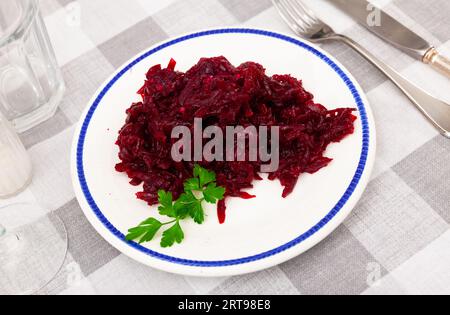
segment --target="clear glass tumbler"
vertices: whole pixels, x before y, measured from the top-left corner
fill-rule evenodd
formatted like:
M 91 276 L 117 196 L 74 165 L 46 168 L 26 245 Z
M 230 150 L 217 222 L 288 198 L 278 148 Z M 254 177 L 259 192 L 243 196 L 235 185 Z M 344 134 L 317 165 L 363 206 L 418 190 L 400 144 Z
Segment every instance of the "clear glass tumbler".
M 0 110 L 19 132 L 25 131 L 52 117 L 62 99 L 65 89 L 63 79 L 55 57 L 43 19 L 39 11 L 39 0 L 0 0 Z

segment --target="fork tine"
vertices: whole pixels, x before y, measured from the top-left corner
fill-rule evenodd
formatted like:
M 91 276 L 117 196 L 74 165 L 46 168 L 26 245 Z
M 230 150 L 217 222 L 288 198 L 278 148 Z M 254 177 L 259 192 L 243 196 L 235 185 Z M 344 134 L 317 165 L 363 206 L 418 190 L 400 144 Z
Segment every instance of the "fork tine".
M 316 25 L 321 23 L 321 19 L 320 21 L 313 12 L 303 4 L 301 0 L 285 0 L 290 3 L 289 4 L 291 9 L 295 14 L 297 19 L 308 25 L 310 28 L 314 28 Z
M 273 0 L 273 1 L 281 16 L 290 27 L 297 33 L 305 33 L 307 30 L 304 25 L 300 25 L 296 19 L 296 18 L 291 12 L 283 0 Z
M 309 37 L 311 32 L 315 32 L 318 26 L 320 26 L 324 23 L 309 9 L 299 0 L 274 0 L 275 5 L 279 8 L 280 13 L 285 16 L 285 20 L 291 27 L 294 31 L 302 33 L 301 35 Z
M 302 0 L 292 0 L 292 2 L 293 6 L 297 8 L 298 10 L 302 11 L 304 15 L 308 17 L 314 24 L 320 21 L 316 14 L 309 8 L 304 4 Z
M 297 24 L 304 24 L 308 28 L 312 26 L 311 22 L 308 18 L 304 13 L 304 12 L 298 10 L 298 7 L 297 7 L 293 4 L 291 0 L 280 0 L 280 1 L 284 6 L 289 13 Z

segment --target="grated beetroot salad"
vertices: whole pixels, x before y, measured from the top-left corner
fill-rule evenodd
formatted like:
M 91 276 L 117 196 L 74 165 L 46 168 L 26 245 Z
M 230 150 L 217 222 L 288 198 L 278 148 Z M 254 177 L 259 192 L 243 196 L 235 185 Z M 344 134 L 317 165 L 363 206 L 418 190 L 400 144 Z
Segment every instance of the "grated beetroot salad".
M 322 105 L 314 102 L 313 95 L 304 89 L 301 82 L 289 75 L 281 75 L 267 76 L 262 65 L 249 61 L 236 68 L 224 57 L 202 59 L 186 73 L 175 71 L 176 62 L 172 59 L 167 68 L 163 69 L 158 64 L 147 72 L 145 84 L 138 92 L 142 97 L 142 102 L 134 103 L 126 112 L 128 116 L 116 143 L 120 149 L 119 157 L 121 161 L 116 167 L 117 172 L 125 172 L 135 186 L 143 184 L 143 191 L 136 196 L 151 205 L 158 204 L 157 192 L 161 189 L 172 192 L 176 200 L 183 191 L 183 182 L 191 177 L 195 162 L 174 162 L 171 156 L 172 145 L 179 139 L 171 139 L 172 129 L 177 126 L 186 126 L 193 128 L 194 118 L 203 118 L 203 128 L 215 125 L 225 130 L 225 126 L 280 126 L 280 165 L 278 170 L 268 176 L 270 180 L 278 179 L 284 187 L 283 197 L 287 197 L 293 190 L 301 173 L 314 173 L 327 166 L 333 160 L 323 155 L 329 143 L 338 142 L 354 132 L 354 123 L 356 118 L 353 114 L 354 109 L 344 108 L 329 111 Z M 255 197 L 243 191 L 253 187 L 253 180 L 262 180 L 258 174 L 262 162 L 209 162 L 203 161 L 200 165 L 217 173 L 217 184 L 226 188 L 226 197 L 238 197 L 247 199 Z M 220 224 L 225 221 L 226 198 L 218 204 L 218 213 Z

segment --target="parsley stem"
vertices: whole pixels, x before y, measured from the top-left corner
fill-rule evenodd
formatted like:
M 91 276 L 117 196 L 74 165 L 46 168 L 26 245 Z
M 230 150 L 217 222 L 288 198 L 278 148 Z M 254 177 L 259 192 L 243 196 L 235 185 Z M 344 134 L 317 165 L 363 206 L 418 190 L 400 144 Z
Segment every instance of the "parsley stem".
M 173 223 L 179 222 L 178 221 L 178 219 L 176 219 L 174 220 L 169 222 L 163 223 L 162 222 L 162 226 L 169 225 Z

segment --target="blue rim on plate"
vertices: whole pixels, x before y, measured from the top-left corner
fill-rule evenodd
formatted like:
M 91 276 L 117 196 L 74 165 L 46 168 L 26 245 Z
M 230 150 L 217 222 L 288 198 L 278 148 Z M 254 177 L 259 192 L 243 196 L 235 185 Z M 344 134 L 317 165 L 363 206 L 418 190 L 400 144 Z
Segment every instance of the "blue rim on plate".
M 200 32 L 184 36 L 170 41 L 150 50 L 133 61 L 120 71 L 104 88 L 100 93 L 91 106 L 82 125 L 77 145 L 76 158 L 76 164 L 79 182 L 83 193 L 90 207 L 97 217 L 110 232 L 122 241 L 139 251 L 152 257 L 162 260 L 181 265 L 196 267 L 222 267 L 245 264 L 264 259 L 285 251 L 303 242 L 319 231 L 333 219 L 342 209 L 353 194 L 361 179 L 367 164 L 369 149 L 370 131 L 367 113 L 362 99 L 354 84 L 341 68 L 337 65 L 325 55 L 302 41 L 287 36 L 272 32 L 254 29 L 228 28 Z M 310 52 L 326 63 L 337 73 L 347 86 L 352 94 L 357 105 L 361 118 L 363 130 L 362 149 L 361 155 L 358 167 L 351 183 L 342 197 L 332 210 L 319 222 L 308 231 L 295 239 L 281 246 L 259 254 L 243 258 L 221 261 L 198 261 L 168 256 L 146 248 L 134 242 L 126 242 L 124 234 L 114 227 L 107 219 L 99 208 L 90 192 L 84 171 L 83 162 L 83 156 L 84 144 L 90 122 L 96 110 L 103 98 L 111 88 L 121 77 L 138 63 L 157 52 L 181 42 L 200 37 L 222 34 L 231 34 L 229 33 L 251 34 L 270 37 L 289 42 Z

